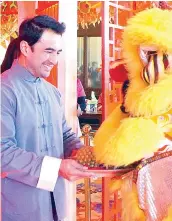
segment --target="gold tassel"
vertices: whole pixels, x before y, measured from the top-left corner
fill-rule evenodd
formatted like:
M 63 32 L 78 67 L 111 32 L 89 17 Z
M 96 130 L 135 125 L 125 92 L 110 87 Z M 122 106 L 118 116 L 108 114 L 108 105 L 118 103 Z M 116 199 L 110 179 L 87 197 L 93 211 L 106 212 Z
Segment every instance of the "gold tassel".
M 110 186 L 110 192 L 113 193 L 120 189 L 122 184 L 122 179 L 115 179 L 111 181 Z
M 123 200 L 122 218 L 122 221 L 146 221 L 146 217 L 143 210 L 140 209 L 139 204 L 137 190 L 136 184 L 134 182 L 132 185 L 132 191 L 126 194 L 125 195 L 122 200 Z

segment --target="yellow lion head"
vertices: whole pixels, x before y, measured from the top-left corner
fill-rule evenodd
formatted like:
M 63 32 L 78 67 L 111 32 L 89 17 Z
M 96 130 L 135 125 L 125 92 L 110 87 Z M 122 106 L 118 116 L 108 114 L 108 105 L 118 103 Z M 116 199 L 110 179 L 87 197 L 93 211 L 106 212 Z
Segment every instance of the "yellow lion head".
M 129 73 L 130 85 L 126 99 L 125 104 L 128 111 L 132 116 L 139 117 L 139 116 L 148 117 L 159 115 L 169 111 L 172 107 L 172 36 L 172 12 L 167 10 L 163 10 L 156 8 L 143 11 L 139 13 L 128 21 L 128 24 L 124 31 L 123 38 L 123 47 L 124 57 L 126 61 L 126 66 Z

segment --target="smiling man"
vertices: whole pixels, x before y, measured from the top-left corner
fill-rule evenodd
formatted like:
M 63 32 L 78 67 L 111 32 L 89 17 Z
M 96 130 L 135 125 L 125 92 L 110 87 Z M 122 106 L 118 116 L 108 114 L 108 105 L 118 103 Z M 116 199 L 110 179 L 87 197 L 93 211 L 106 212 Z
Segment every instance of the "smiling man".
M 2 65 L 1 90 L 1 126 L 2 130 L 1 137 L 1 156 L 2 172 L 8 172 L 6 178 L 2 179 L 2 221 L 54 221 L 65 219 L 65 207 L 70 206 L 65 201 L 65 191 L 64 178 L 73 181 L 85 177 L 95 176 L 81 165 L 69 158 L 73 150 L 79 148 L 84 145 L 80 141 L 67 125 L 63 112 L 60 95 L 56 87 L 47 82 L 44 78 L 48 77 L 53 66 L 57 64 L 59 55 L 62 50 L 61 43 L 62 35 L 65 30 L 64 24 L 58 22 L 52 18 L 47 16 L 37 16 L 23 22 L 19 29 L 19 37 L 10 44 L 7 50 L 5 58 Z
M 61 35 L 56 33 L 51 30 L 45 30 L 42 34 L 41 38 L 40 38 L 36 44 L 30 47 L 26 41 L 21 41 L 20 46 L 21 44 L 21 50 L 22 54 L 19 58 L 19 63 L 23 64 L 25 59 L 27 59 L 27 66 L 26 66 L 31 73 L 35 76 L 38 77 L 47 78 L 50 74 L 50 72 L 54 65 L 57 64 L 58 58 L 58 56 L 62 50 L 61 47 Z

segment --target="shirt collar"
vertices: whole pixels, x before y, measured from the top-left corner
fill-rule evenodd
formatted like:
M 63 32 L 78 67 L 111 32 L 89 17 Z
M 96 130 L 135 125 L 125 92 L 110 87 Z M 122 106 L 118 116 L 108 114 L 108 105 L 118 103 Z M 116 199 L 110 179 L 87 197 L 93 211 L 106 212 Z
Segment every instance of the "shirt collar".
M 38 82 L 42 81 L 41 80 L 41 78 L 37 77 L 36 77 L 29 72 L 26 68 L 19 64 L 17 60 L 14 60 L 14 61 L 12 65 L 12 69 L 15 71 L 16 75 L 22 78 L 27 81 L 35 83 Z

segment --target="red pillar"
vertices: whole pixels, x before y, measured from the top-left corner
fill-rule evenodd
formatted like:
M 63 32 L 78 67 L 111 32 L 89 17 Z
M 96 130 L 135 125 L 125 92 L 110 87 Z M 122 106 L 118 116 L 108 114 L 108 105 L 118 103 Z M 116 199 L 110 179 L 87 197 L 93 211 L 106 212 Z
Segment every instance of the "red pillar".
M 35 15 L 35 11 L 36 1 L 17 1 L 18 7 L 18 27 L 19 27 L 23 20 L 27 18 L 32 17 Z

